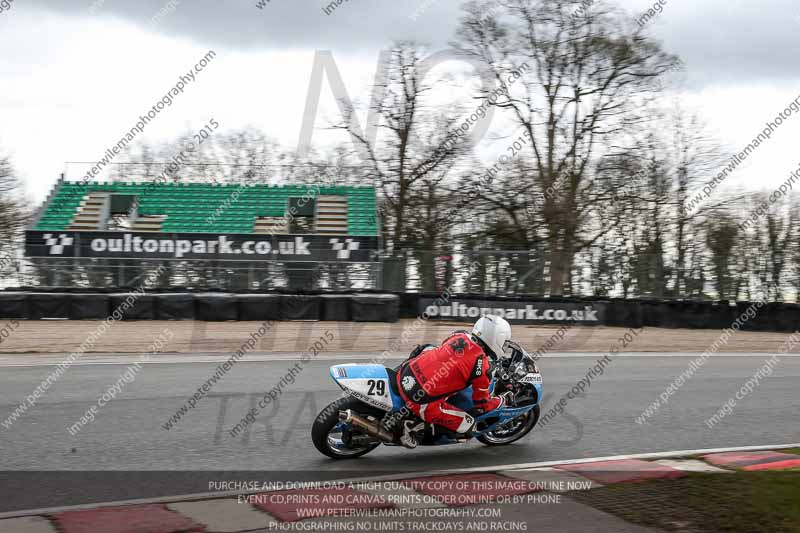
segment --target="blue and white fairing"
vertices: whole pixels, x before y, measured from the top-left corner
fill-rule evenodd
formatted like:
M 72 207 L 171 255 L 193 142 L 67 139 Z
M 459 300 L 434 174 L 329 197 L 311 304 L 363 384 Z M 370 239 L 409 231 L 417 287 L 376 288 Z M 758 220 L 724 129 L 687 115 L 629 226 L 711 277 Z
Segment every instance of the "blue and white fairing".
M 529 373 L 524 376 L 520 381 L 520 383 L 532 384 L 537 393 L 537 403 L 540 402 L 543 395 L 543 379 L 541 373 L 537 372 L 533 373 Z
M 403 408 L 404 404 L 402 397 L 395 393 L 389 382 L 390 377 L 385 367 L 381 365 L 352 363 L 332 366 L 330 370 L 330 375 L 342 389 L 350 395 L 368 404 L 386 411 L 397 411 Z M 472 409 L 473 405 L 472 398 L 472 385 L 448 398 L 448 402 L 457 407 L 466 411 Z
M 331 366 L 330 374 L 334 381 L 349 395 L 354 397 L 367 404 L 388 412 L 401 410 L 404 405 L 403 399 L 395 393 L 389 383 L 390 378 L 386 368 L 382 365 L 353 363 Z M 505 406 L 501 408 L 476 417 L 476 421 L 492 420 L 489 425 L 474 433 L 479 434 L 491 432 L 501 425 L 531 410 L 537 404 L 533 404 L 523 407 L 515 407 Z M 447 402 L 462 410 L 467 411 L 473 409 L 472 394 L 472 386 L 465 389 L 449 397 Z M 539 400 L 542 396 L 542 378 L 540 372 L 526 374 L 520 382 L 532 384 L 537 392 Z
M 389 375 L 386 368 L 382 365 L 376 364 L 366 364 L 353 363 L 331 366 L 330 371 L 331 378 L 347 393 L 363 402 L 388 412 L 401 409 L 404 404 L 402 398 L 393 391 L 389 381 Z

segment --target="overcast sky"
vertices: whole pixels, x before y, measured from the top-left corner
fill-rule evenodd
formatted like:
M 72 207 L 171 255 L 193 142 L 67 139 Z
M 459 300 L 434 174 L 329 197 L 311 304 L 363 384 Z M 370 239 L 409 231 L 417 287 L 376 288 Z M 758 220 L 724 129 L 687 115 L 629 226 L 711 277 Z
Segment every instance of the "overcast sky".
M 214 60 L 147 128 L 140 138 L 157 144 L 189 129 L 198 129 L 214 117 L 224 130 L 253 124 L 290 149 L 297 144 L 315 50 L 331 50 L 353 100 L 368 101 L 379 51 L 398 39 L 414 39 L 429 43 L 434 50 L 446 47 L 459 21 L 461 1 L 455 0 L 348 0 L 328 15 L 322 9 L 331 0 L 270 0 L 262 10 L 255 7 L 259 0 L 171 0 L 175 10 L 162 0 L 15 0 L 0 15 L 0 150 L 11 155 L 32 199 L 40 202 L 69 161 L 95 161 L 209 50 L 217 52 Z M 685 101 L 699 111 L 726 147 L 737 152 L 800 93 L 797 53 L 800 48 L 800 5 L 792 1 L 705 0 L 701 2 L 669 0 L 650 29 L 668 51 L 680 55 L 687 65 Z M 771 187 L 784 180 L 799 163 L 800 114 L 783 125 L 770 142 L 759 149 L 725 186 Z M 334 117 L 335 104 L 326 84 L 317 126 L 325 126 L 325 117 Z M 634 17 L 653 5 L 651 1 L 622 0 L 619 4 Z M 69 165 L 69 176 L 78 179 L 81 168 Z M 165 14 L 155 25 L 152 20 L 162 9 Z M 322 142 L 330 137 L 315 134 L 315 141 Z

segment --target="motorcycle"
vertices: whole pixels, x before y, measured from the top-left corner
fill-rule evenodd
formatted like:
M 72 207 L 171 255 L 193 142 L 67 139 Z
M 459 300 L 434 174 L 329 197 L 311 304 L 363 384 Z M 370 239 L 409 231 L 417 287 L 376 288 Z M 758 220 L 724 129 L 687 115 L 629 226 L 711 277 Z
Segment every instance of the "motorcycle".
M 312 428 L 312 440 L 316 448 L 323 454 L 334 459 L 351 459 L 365 455 L 381 445 L 399 446 L 399 434 L 405 421 L 411 421 L 416 430 L 418 445 L 435 446 L 463 443 L 473 437 L 488 446 L 506 445 L 521 439 L 531 431 L 538 421 L 543 388 L 542 376 L 534 358 L 517 343 L 510 341 L 506 344 L 512 355 L 492 365 L 491 388 L 495 395 L 503 395 L 506 401 L 499 409 L 475 416 L 476 424 L 470 435 L 452 433 L 443 428 L 425 423 L 410 411 L 397 390 L 396 370 L 377 364 L 343 364 L 330 367 L 330 376 L 343 390 L 344 396 L 330 404 L 318 414 Z M 471 386 L 450 396 L 447 402 L 469 413 L 473 407 Z

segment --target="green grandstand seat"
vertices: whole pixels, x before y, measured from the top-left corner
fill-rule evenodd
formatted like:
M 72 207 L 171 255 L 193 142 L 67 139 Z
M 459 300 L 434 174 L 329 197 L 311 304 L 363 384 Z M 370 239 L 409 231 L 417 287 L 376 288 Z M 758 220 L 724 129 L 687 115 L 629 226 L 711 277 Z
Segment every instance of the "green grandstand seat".
M 66 229 L 72 221 L 83 198 L 91 192 L 102 191 L 123 194 L 133 194 L 139 197 L 138 212 L 143 215 L 165 215 L 161 230 L 172 232 L 203 232 L 224 231 L 253 233 L 256 217 L 284 217 L 287 212 L 288 198 L 309 195 L 339 195 L 347 197 L 348 232 L 376 236 L 377 230 L 375 192 L 372 187 L 327 186 L 317 189 L 307 185 L 287 185 L 259 184 L 242 188 L 240 183 L 223 184 L 213 183 L 145 183 L 111 181 L 87 183 L 61 182 L 36 224 L 35 229 L 45 231 Z

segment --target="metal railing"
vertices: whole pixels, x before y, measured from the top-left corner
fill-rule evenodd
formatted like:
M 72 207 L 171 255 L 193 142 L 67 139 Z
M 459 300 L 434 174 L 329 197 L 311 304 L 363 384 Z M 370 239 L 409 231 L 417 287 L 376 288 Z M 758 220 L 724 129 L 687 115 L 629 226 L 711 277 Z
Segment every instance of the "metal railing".
M 537 252 L 503 251 L 469 251 L 449 254 L 410 248 L 393 257 L 384 257 L 373 262 L 214 261 L 163 259 L 141 260 L 24 258 L 4 262 L 0 274 L 0 287 L 38 286 L 43 287 L 105 288 L 134 286 L 143 275 L 160 267 L 165 271 L 158 278 L 154 288 L 241 290 L 301 289 L 342 290 L 374 289 L 403 292 L 441 292 L 446 288 L 455 293 L 516 296 L 521 295 L 552 296 L 550 264 L 546 255 Z M 608 265 L 581 254 L 576 257 L 560 294 L 568 296 L 599 296 L 633 298 L 754 300 L 766 295 L 768 300 L 795 302 L 800 286 L 800 271 L 787 269 L 776 283 L 762 273 L 732 271 L 721 286 L 709 265 L 688 265 L 680 281 L 680 289 L 675 289 L 677 277 L 674 268 L 655 269 L 656 257 L 640 255 L 636 258 L 620 257 L 616 265 Z M 638 264 L 638 269 L 629 267 Z
M 136 286 L 144 276 L 162 267 L 163 271 L 151 284 L 150 288 L 166 289 L 171 288 L 237 290 L 306 289 L 337 290 L 360 289 L 377 289 L 380 284 L 380 263 L 346 263 L 261 261 L 257 262 L 231 261 L 141 260 L 62 259 L 28 258 L 18 262 L 3 273 L 3 286 L 8 287 L 30 286 L 43 287 L 99 288 L 128 287 Z

